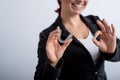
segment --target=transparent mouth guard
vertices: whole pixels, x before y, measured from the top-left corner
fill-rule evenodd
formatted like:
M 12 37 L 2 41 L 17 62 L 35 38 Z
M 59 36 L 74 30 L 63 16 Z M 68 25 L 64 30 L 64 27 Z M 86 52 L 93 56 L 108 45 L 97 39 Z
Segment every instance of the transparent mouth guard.
M 62 30 L 60 30 L 60 35 L 58 39 L 59 42 L 63 44 L 69 39 L 73 37 L 73 35 L 71 34 L 68 35 L 66 39 L 62 40 L 61 38 Z

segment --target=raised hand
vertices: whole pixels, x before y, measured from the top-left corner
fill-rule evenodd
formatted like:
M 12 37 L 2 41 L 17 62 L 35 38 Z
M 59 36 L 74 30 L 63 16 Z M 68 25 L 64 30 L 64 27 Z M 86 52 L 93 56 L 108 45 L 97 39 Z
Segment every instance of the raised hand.
M 55 30 L 50 33 L 46 44 L 46 50 L 47 56 L 49 60 L 51 65 L 55 67 L 57 63 L 63 55 L 63 54 L 65 50 L 69 45 L 72 40 L 71 38 L 69 39 L 62 45 L 59 44 L 58 39 L 61 33 L 59 32 L 61 32 L 59 27 L 58 26 Z
M 97 31 L 94 35 L 96 37 L 99 35 L 101 39 L 99 41 L 95 39 L 97 38 L 95 38 L 94 37 L 93 42 L 98 46 L 101 51 L 111 54 L 115 52 L 116 45 L 116 41 L 115 28 L 113 24 L 109 25 L 105 19 L 103 19 L 101 23 L 98 19 L 97 22 L 97 23 L 101 29 L 101 31 Z

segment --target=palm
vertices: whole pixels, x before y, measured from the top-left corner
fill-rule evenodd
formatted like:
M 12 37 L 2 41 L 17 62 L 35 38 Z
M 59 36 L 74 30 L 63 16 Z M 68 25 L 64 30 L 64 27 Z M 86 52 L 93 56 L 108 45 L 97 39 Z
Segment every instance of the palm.
M 57 31 L 61 29 L 58 27 L 57 28 L 57 29 L 51 32 L 48 38 L 46 45 L 46 50 L 47 56 L 50 62 L 53 63 L 57 63 L 59 61 L 63 54 L 65 50 L 68 46 L 72 40 L 73 39 L 69 39 L 62 45 L 59 44 L 58 39 L 60 35 L 60 32 Z
M 101 36 L 101 41 L 100 39 L 99 46 L 100 50 L 104 52 L 109 52 L 107 53 L 112 52 L 113 52 L 113 50 L 115 46 L 113 45 L 115 45 L 116 37 L 112 35 L 109 33 L 103 33 Z
M 49 52 L 49 57 L 48 57 L 50 61 L 54 63 L 54 62 L 58 61 L 61 57 L 61 56 L 64 51 L 64 50 L 60 44 L 57 42 L 59 41 L 53 40 L 49 42 L 46 47 L 47 51 L 48 54 Z

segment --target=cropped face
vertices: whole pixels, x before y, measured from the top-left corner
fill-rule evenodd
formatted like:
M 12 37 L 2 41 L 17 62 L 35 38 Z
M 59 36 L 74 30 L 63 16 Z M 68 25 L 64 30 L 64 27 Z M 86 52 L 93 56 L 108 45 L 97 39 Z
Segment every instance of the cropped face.
M 61 12 L 67 13 L 70 14 L 75 14 L 73 15 L 77 14 L 81 14 L 81 13 L 85 8 L 86 7 L 89 0 L 60 0 L 61 2 Z

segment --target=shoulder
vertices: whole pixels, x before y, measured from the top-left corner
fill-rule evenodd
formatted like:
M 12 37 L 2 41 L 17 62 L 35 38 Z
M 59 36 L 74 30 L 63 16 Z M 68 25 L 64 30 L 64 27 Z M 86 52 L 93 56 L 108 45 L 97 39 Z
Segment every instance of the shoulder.
M 82 17 L 84 21 L 88 26 L 90 28 L 95 30 L 93 31 L 100 30 L 100 28 L 98 24 L 97 25 L 96 21 L 99 20 L 101 21 L 99 17 L 96 15 L 86 15 L 88 16 L 84 16 Z
M 43 32 L 48 34 L 56 28 L 56 26 L 55 22 L 53 23 L 42 31 Z
M 43 35 L 47 37 L 48 37 L 49 33 L 54 30 L 56 29 L 56 21 L 54 21 L 51 25 L 42 30 L 39 34 L 39 36 Z
M 96 20 L 97 20 L 101 21 L 99 17 L 100 16 L 94 15 L 90 15 L 92 14 L 88 15 L 80 15 L 81 18 L 88 23 L 96 24 Z
M 50 32 L 56 29 L 58 27 L 56 26 L 61 26 L 62 24 L 62 22 L 60 16 L 58 14 L 58 16 L 52 24 L 40 32 L 40 34 L 43 33 L 47 35 L 48 36 Z
M 100 16 L 94 15 L 87 15 L 86 18 L 93 22 L 96 22 L 96 20 L 100 20 L 100 21 L 102 20 L 98 17 Z

